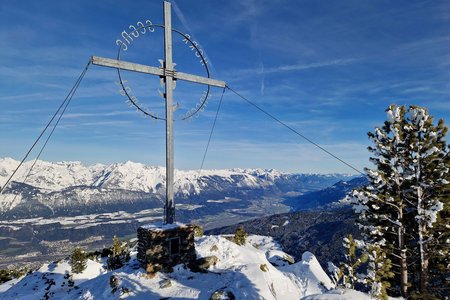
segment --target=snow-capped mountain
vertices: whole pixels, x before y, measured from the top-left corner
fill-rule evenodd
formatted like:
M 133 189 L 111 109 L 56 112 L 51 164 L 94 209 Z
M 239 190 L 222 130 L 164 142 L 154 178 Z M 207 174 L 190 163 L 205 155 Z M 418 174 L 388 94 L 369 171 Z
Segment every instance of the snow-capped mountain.
M 216 257 L 216 263 L 208 268 L 205 272 L 197 273 L 182 265 L 175 266 L 172 273 L 157 273 L 153 276 L 148 276 L 137 260 L 135 250 L 131 250 L 131 258 L 125 266 L 115 270 L 108 270 L 105 266 L 105 258 L 96 257 L 87 261 L 87 267 L 82 273 L 76 274 L 72 273 L 70 264 L 65 260 L 44 265 L 39 269 L 20 278 L 0 285 L 0 298 L 5 299 L 121 299 L 125 298 L 142 299 L 288 299 L 371 299 L 368 295 L 352 290 L 336 290 L 332 281 L 324 271 L 313 254 L 309 252 L 304 253 L 301 261 L 295 262 L 286 254 L 272 238 L 263 236 L 250 236 L 245 245 L 240 246 L 221 236 L 205 236 L 195 240 L 197 257 Z
M 26 217 L 65 215 L 75 215 L 83 213 L 106 212 L 121 210 L 127 211 L 161 207 L 165 193 L 165 168 L 150 166 L 135 162 L 115 163 L 107 166 L 103 165 L 84 166 L 79 162 L 54 162 L 38 161 L 30 173 L 33 160 L 24 163 L 0 198 L 0 212 L 7 215 Z M 179 203 L 204 204 L 210 200 L 222 199 L 226 197 L 236 197 L 244 200 L 275 196 L 279 198 L 286 194 L 299 194 L 327 187 L 342 179 L 349 179 L 350 175 L 334 174 L 325 175 L 315 174 L 292 174 L 282 173 L 275 170 L 251 169 L 231 169 L 229 170 L 213 170 L 191 171 L 175 170 L 175 198 Z M 19 164 L 15 159 L 3 158 L 0 162 L 0 184 L 2 187 Z
M 18 182 L 23 182 L 47 192 L 55 192 L 69 187 L 78 186 L 100 187 L 104 188 L 119 189 L 139 192 L 152 193 L 160 191 L 165 185 L 165 168 L 146 165 L 129 161 L 122 163 L 115 163 L 108 166 L 102 165 L 84 166 L 79 162 L 54 162 L 38 161 L 29 175 L 28 171 L 34 162 L 30 161 L 23 164 L 14 178 Z M 236 185 L 240 187 L 257 187 L 274 184 L 277 179 L 284 175 L 274 170 L 231 169 L 233 170 L 215 170 L 189 171 L 175 170 L 175 192 L 186 195 L 200 192 L 205 184 L 205 178 L 219 178 L 230 183 L 239 181 Z M 0 184 L 3 185 L 19 163 L 11 158 L 0 159 Z

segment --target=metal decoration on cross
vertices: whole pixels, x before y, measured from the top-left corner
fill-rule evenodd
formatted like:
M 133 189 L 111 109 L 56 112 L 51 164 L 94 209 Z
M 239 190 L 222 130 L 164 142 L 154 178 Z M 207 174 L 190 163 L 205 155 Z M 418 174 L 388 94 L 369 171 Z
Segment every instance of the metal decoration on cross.
M 90 57 L 92 64 L 107 67 L 115 68 L 119 70 L 125 70 L 155 75 L 164 79 L 165 91 L 164 96 L 165 100 L 165 104 L 166 144 L 166 192 L 165 215 L 165 223 L 169 224 L 174 223 L 175 219 L 174 184 L 174 176 L 173 115 L 174 108 L 173 101 L 173 93 L 175 80 L 181 80 L 212 86 L 225 88 L 226 85 L 224 81 L 216 80 L 211 78 L 208 71 L 208 77 L 204 77 L 186 73 L 179 72 L 174 69 L 174 64 L 172 58 L 172 31 L 179 33 L 181 32 L 172 28 L 171 15 L 171 3 L 164 0 L 164 25 L 158 25 L 154 24 L 148 27 L 164 27 L 164 60 L 161 67 L 155 67 L 123 61 L 119 59 L 112 59 L 95 56 Z M 181 34 L 187 39 L 189 39 L 189 35 Z M 192 113 L 197 113 L 199 108 Z M 123 85 L 122 79 L 120 82 Z M 152 118 L 157 118 L 151 115 Z

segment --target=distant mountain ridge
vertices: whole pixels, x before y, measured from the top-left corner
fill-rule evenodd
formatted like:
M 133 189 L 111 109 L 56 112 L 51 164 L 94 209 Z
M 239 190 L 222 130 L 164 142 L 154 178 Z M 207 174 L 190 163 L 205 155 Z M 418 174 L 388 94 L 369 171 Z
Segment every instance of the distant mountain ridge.
M 361 233 L 355 222 L 355 215 L 351 207 L 344 206 L 339 208 L 323 210 L 319 210 L 299 211 L 273 215 L 239 223 L 234 225 L 210 230 L 206 231 L 207 234 L 233 234 L 241 225 L 249 234 L 263 234 L 273 237 L 282 247 L 289 254 L 299 259 L 304 251 L 309 251 L 314 252 L 322 266 L 326 267 L 328 261 L 332 261 L 336 264 L 344 260 L 345 249 L 342 245 L 342 240 L 346 235 L 351 234 L 356 238 L 360 238 Z
M 295 211 L 300 210 L 315 209 L 321 207 L 327 207 L 330 203 L 334 203 L 345 198 L 346 195 L 352 190 L 367 184 L 368 182 L 367 177 L 357 177 L 347 181 L 340 181 L 336 183 L 332 186 L 326 188 L 322 190 L 310 192 L 299 196 L 288 197 L 285 203 L 289 206 Z
M 130 161 L 108 165 L 85 166 L 79 162 L 56 162 L 38 161 L 33 170 L 27 178 L 27 173 L 33 162 L 26 162 L 12 180 L 13 181 L 0 197 L 0 213 L 24 217 L 33 217 L 45 215 L 74 215 L 83 213 L 115 211 L 119 209 L 134 210 L 161 207 L 165 194 L 165 168 L 150 166 Z M 351 179 L 353 175 L 339 174 L 296 174 L 282 173 L 275 170 L 253 169 L 231 169 L 227 170 L 214 170 L 190 171 L 175 170 L 175 198 L 179 203 L 204 204 L 211 199 L 222 199 L 226 197 L 237 197 L 241 199 L 255 199 L 261 197 L 283 197 L 288 194 L 297 195 L 312 191 L 316 191 L 332 185 L 338 181 Z M 9 158 L 2 158 L 0 162 L 0 185 L 3 185 L 18 165 L 19 161 Z

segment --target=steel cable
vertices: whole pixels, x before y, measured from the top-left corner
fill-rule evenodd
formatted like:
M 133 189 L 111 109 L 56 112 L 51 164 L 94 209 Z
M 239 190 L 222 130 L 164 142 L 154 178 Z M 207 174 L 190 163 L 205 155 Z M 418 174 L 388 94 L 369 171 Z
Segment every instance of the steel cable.
M 207 155 L 212 137 L 218 117 L 219 112 L 221 108 L 221 106 L 226 88 L 224 88 L 218 105 L 213 123 L 211 129 L 205 150 L 202 159 L 201 165 L 197 173 L 197 175 L 194 182 L 198 183 L 199 185 L 201 171 L 203 170 L 204 163 Z M 195 215 L 201 219 L 200 216 L 201 217 L 200 213 L 198 213 L 196 209 L 194 209 L 192 214 Z M 200 193 L 198 193 L 196 199 L 197 197 L 197 203 L 199 203 L 200 197 Z M 194 205 L 196 204 L 189 201 L 190 202 Z M 194 193 L 195 191 L 195 185 L 194 187 Z
M 363 177 L 367 175 L 358 169 L 324 148 L 310 139 L 305 136 L 282 121 L 273 115 L 251 101 L 237 92 L 227 85 L 226 88 L 227 88 L 234 93 L 239 97 L 244 100 L 248 103 L 256 108 L 260 111 L 268 116 L 274 120 L 294 133 L 310 143 L 326 153 L 339 161 L 355 171 L 363 175 Z
M 45 147 L 59 122 L 67 107 L 80 84 L 88 69 L 91 63 L 90 60 L 67 95 L 64 100 L 61 104 L 58 109 L 47 124 L 26 154 L 14 171 L 3 186 L 0 191 L 0 196 L 4 191 L 9 183 L 28 157 L 31 152 L 42 137 L 48 128 L 49 128 L 53 121 L 60 112 L 63 107 L 63 110 L 60 115 L 52 130 L 40 151 L 37 157 L 25 178 L 24 183 L 30 174 L 32 169 L 35 165 L 37 160 L 40 156 Z
M 210 144 L 212 136 L 214 131 L 218 116 L 221 106 L 224 95 L 226 88 L 224 88 L 220 99 L 218 107 L 216 113 L 214 121 L 212 126 L 207 144 L 202 160 L 200 168 L 198 174 L 199 175 L 203 168 L 205 160 Z

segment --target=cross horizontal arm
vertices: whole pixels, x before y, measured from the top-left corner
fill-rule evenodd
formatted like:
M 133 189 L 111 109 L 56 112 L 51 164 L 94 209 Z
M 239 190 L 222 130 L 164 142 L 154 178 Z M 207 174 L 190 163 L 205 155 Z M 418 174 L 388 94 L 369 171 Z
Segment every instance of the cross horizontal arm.
M 123 70 L 127 70 L 141 73 L 157 75 L 158 76 L 165 76 L 164 69 L 150 66 L 123 61 L 112 59 L 95 56 L 92 56 L 91 59 L 92 64 L 102 66 L 114 68 L 119 68 Z M 220 87 L 226 87 L 226 82 L 209 78 L 185 73 L 181 72 L 175 72 L 173 75 L 174 78 L 191 82 L 213 86 Z
M 125 70 L 133 71 L 141 73 L 157 75 L 158 76 L 164 76 L 164 70 L 160 68 L 133 63 L 112 59 L 95 56 L 92 56 L 91 59 L 92 64 L 102 66 L 114 68 L 119 68 Z
M 223 81 L 218 80 L 206 77 L 199 76 L 185 73 L 181 72 L 176 72 L 175 74 L 175 78 L 178 79 L 196 83 L 203 84 L 224 88 L 227 84 Z

